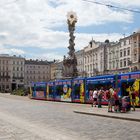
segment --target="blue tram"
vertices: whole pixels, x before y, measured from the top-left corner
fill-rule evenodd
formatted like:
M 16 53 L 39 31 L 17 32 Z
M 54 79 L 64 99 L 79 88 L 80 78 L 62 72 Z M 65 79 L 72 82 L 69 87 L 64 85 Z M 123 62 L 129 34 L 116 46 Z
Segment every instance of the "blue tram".
M 72 94 L 72 102 L 83 103 L 85 102 L 85 84 L 86 78 L 75 78 L 77 79 L 73 79 L 72 83 L 73 81 Z
M 109 90 L 110 87 L 119 89 L 119 96 L 121 97 L 129 95 L 130 88 L 132 85 L 137 93 L 137 102 L 139 102 L 140 94 L 140 71 L 137 72 L 131 72 L 122 74 L 110 75 L 105 75 L 93 77 L 83 78 L 78 78 L 65 80 L 61 80 L 46 82 L 38 82 L 32 83 L 32 98 L 37 99 L 41 99 L 55 101 L 75 102 L 80 103 L 89 103 L 91 102 L 90 95 L 90 91 L 96 89 L 100 90 L 102 87 L 105 92 L 104 93 Z M 103 95 L 103 104 L 107 104 L 108 100 L 107 102 L 106 94 Z M 136 105 L 140 105 L 140 104 L 138 104 Z
M 33 83 L 31 84 L 32 92 L 32 98 L 37 99 L 42 99 L 42 100 L 46 99 L 46 84 L 47 86 L 46 82 L 35 82 L 37 83 Z
M 115 86 L 116 82 L 115 81 L 116 75 L 105 75 L 103 76 L 90 77 L 86 79 L 86 98 L 85 102 L 88 103 L 92 102 L 91 101 L 90 92 L 91 91 L 93 92 L 95 89 L 100 90 L 102 87 L 105 92 L 111 87 L 115 88 L 116 84 Z M 103 104 L 107 104 L 107 101 L 105 93 L 103 96 L 103 101 L 102 99 Z
M 55 90 L 54 95 L 55 95 L 54 98 L 55 101 L 63 101 L 72 102 L 72 94 L 71 96 L 72 92 L 72 80 L 58 80 L 56 81 L 55 82 L 55 88 L 54 92 Z
M 54 90 L 55 92 L 55 85 L 53 81 L 49 81 L 51 82 L 47 82 L 46 89 L 46 100 L 50 101 L 54 101 L 55 96 L 54 92 L 55 94 Z

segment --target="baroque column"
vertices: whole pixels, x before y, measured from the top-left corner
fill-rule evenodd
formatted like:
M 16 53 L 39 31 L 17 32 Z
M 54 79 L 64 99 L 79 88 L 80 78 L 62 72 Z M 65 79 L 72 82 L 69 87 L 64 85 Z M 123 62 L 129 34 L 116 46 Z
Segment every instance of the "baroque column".
M 75 50 L 74 48 L 75 44 L 74 42 L 75 38 L 74 33 L 75 29 L 75 25 L 77 21 L 77 17 L 75 12 L 68 12 L 67 17 L 67 19 L 68 27 L 70 40 L 69 38 L 69 44 L 68 48 L 69 50 L 67 59 L 64 55 L 63 66 L 64 64 L 63 75 L 65 77 L 76 77 L 78 76 L 77 65 L 77 59 L 75 55 Z

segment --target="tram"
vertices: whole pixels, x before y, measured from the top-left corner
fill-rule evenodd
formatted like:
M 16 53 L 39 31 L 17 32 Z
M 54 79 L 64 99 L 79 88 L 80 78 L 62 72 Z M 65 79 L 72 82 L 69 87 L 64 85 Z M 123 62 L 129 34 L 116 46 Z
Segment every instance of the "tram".
M 136 93 L 136 105 L 139 106 L 140 106 L 140 71 L 136 72 L 132 72 L 120 74 L 110 75 L 105 75 L 92 77 L 82 78 L 69 79 L 63 80 L 59 80 L 47 82 L 35 82 L 31 83 L 31 88 L 30 92 L 31 96 L 29 96 L 33 99 L 38 99 L 52 101 L 60 101 L 78 103 L 91 103 L 90 94 L 91 89 L 92 91 L 96 89 L 98 90 L 102 88 L 103 88 L 104 92 L 102 103 L 103 104 L 107 104 L 108 102 L 106 95 L 106 90 L 107 92 L 110 88 L 111 87 L 117 89 L 118 89 L 118 93 L 119 97 L 128 96 L 130 91 L 130 88 L 133 87 Z
M 32 83 L 31 86 L 32 92 L 31 90 L 32 94 L 32 98 L 35 99 L 45 100 L 46 98 L 46 84 L 47 86 L 46 82 L 35 82 L 37 83 Z

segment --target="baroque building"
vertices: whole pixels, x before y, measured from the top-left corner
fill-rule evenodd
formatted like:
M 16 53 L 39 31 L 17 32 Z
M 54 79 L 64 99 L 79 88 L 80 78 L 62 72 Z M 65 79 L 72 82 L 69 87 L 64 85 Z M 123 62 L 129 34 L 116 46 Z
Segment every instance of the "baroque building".
M 63 77 L 63 72 L 62 74 L 63 70 L 63 61 L 59 62 L 57 61 L 55 61 L 51 63 L 51 80 L 53 80 L 62 79 Z
M 85 75 L 84 66 L 84 50 L 82 50 L 84 49 L 80 50 L 75 53 L 77 60 L 77 65 L 78 75 L 79 77 L 83 77 Z
M 104 42 L 97 42 L 92 39 L 86 47 L 85 46 L 83 50 L 84 64 L 83 62 L 84 68 L 84 76 L 90 77 L 91 76 L 99 75 L 123 73 L 127 72 L 136 71 L 140 70 L 140 31 L 136 31 L 138 32 L 135 32 L 129 36 L 122 38 L 117 42 L 109 42 L 109 40 L 107 40 Z M 80 51 L 76 53 L 77 59 L 79 55 L 78 54 Z M 80 65 L 78 62 L 77 69 L 79 69 Z M 81 58 L 80 58 L 81 60 L 83 59 Z M 79 61 L 78 59 L 77 62 Z
M 4 54 L 0 55 L 0 91 L 3 92 L 10 92 L 10 91 L 24 86 L 24 67 L 25 59 L 20 56 L 10 56 L 7 54 Z
M 29 86 L 31 82 L 46 82 L 50 80 L 51 78 L 51 71 L 50 62 L 46 61 L 32 60 L 31 58 L 30 60 L 26 60 L 25 63 L 25 86 Z
M 124 72 L 132 71 L 136 71 L 140 70 L 140 31 L 136 32 L 135 32 L 129 36 L 125 37 L 121 39 L 120 39 L 119 43 L 120 41 L 119 57 L 120 64 L 119 67 L 119 71 Z

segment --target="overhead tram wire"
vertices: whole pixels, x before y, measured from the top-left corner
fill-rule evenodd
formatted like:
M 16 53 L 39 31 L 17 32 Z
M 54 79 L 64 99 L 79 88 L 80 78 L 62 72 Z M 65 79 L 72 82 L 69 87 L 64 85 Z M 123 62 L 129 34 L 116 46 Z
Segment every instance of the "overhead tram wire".
M 125 8 L 112 5 L 99 2 L 88 0 L 82 0 L 82 1 L 96 4 L 106 6 L 110 8 L 113 8 L 127 11 L 131 12 L 138 13 L 140 14 L 140 11 L 138 10 L 136 10 Z

